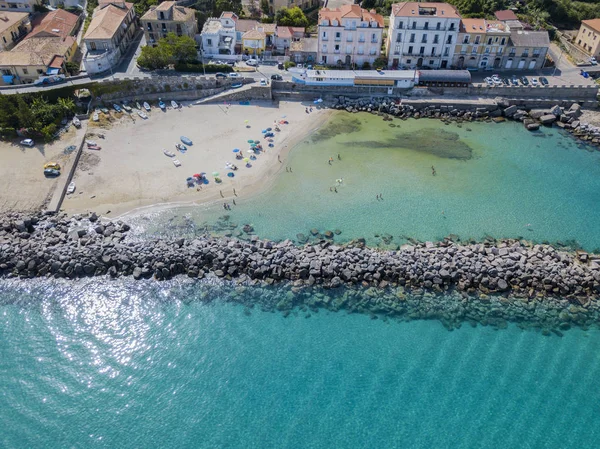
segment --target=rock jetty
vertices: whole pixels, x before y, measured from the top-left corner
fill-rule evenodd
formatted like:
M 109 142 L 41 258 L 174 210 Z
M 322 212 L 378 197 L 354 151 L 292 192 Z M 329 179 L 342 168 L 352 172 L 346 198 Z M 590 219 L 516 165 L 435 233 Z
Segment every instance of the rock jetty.
M 261 240 L 255 235 L 248 241 L 232 238 L 203 236 L 190 239 L 156 239 L 141 241 L 126 237 L 130 227 L 121 221 L 101 221 L 96 214 L 75 217 L 34 215 L 26 216 L 14 214 L 0 218 L 0 274 L 6 277 L 34 278 L 38 277 L 75 278 L 98 276 L 168 279 L 178 275 L 201 278 L 209 275 L 239 283 L 268 285 L 285 283 L 295 287 L 317 286 L 328 288 L 347 286 L 382 289 L 401 286 L 406 289 L 441 293 L 458 292 L 466 297 L 494 294 L 500 296 L 530 298 L 558 297 L 584 307 L 600 295 L 600 259 L 588 253 L 560 251 L 549 245 L 527 245 L 517 239 L 464 245 L 446 241 L 402 246 L 397 252 L 366 247 L 360 240 L 337 246 L 330 239 L 297 247 L 290 241 L 276 242 Z

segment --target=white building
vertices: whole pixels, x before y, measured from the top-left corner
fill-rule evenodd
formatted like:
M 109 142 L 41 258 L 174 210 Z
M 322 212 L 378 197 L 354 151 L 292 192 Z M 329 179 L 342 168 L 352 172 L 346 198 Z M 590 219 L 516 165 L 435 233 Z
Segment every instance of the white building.
M 8 11 L 13 12 L 34 12 L 34 7 L 41 4 L 41 0 L 0 0 L 0 10 Z
M 327 65 L 349 65 L 361 66 L 366 62 L 372 64 L 380 56 L 384 23 L 383 17 L 373 11 L 362 10 L 359 5 L 353 4 L 334 9 L 323 8 L 319 11 L 318 28 L 318 62 Z
M 202 29 L 201 35 L 203 56 L 231 55 L 235 55 L 236 37 L 236 27 L 237 15 L 231 12 L 223 12 L 219 18 L 209 18 L 205 23 Z
M 416 68 L 427 67 L 437 69 L 448 69 L 451 65 L 458 36 L 461 17 L 454 6 L 446 3 L 432 3 L 406 2 L 392 5 L 386 48 L 389 67 L 398 68 Z
M 394 88 L 409 89 L 418 83 L 418 72 L 414 70 L 399 70 L 387 71 L 365 70 L 353 71 L 355 70 L 300 70 L 302 71 L 292 72 L 294 82 L 301 83 L 306 85 L 323 86 L 381 87 Z

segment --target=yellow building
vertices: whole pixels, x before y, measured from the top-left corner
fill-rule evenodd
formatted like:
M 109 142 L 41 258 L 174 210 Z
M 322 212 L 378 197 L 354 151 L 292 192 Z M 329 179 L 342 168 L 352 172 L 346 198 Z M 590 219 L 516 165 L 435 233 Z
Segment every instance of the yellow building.
M 18 41 L 26 35 L 32 28 L 29 18 L 29 14 L 25 12 L 6 12 L 2 11 L 0 14 L 0 51 L 7 51 L 14 47 Z
M 504 23 L 497 21 L 490 21 L 483 19 L 461 19 L 460 27 L 457 44 L 455 48 L 453 66 L 459 69 L 501 69 L 503 58 L 506 52 L 506 48 L 510 40 L 510 32 L 508 28 Z
M 584 52 L 594 57 L 600 57 L 600 19 L 593 19 L 589 20 L 583 20 L 576 38 L 575 42 L 578 47 L 582 48 Z
M 252 56 L 258 56 L 262 55 L 265 50 L 266 46 L 266 34 L 263 32 L 256 29 L 247 32 L 242 35 L 242 50 L 245 55 Z
M 174 33 L 179 36 L 187 36 L 194 38 L 198 31 L 197 21 L 193 9 L 181 6 L 177 6 L 175 1 L 166 1 L 157 6 L 153 6 L 141 17 L 141 23 L 145 34 L 147 45 L 153 45 L 161 38 L 166 37 L 167 33 Z

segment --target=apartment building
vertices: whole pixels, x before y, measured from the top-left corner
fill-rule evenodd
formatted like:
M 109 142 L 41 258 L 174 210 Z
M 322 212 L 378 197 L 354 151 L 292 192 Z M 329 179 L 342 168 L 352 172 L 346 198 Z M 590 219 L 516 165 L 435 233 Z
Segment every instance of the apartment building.
M 503 67 L 502 62 L 507 53 L 506 49 L 510 44 L 510 34 L 509 27 L 502 22 L 498 21 L 490 21 L 483 19 L 462 19 L 460 25 L 457 44 L 455 48 L 452 66 L 461 69 L 499 69 Z
M 232 12 L 223 12 L 219 18 L 209 18 L 205 23 L 201 32 L 202 50 L 204 56 L 230 55 L 234 55 L 237 41 L 236 23 L 238 16 Z
M 319 11 L 318 26 L 318 62 L 323 64 L 330 65 L 362 66 L 365 62 L 372 64 L 380 56 L 384 23 L 383 17 L 374 11 L 368 11 L 354 4 L 334 9 L 323 8 Z
M 575 44 L 583 50 L 584 52 L 592 57 L 600 57 L 600 19 L 593 19 L 589 20 L 583 20 L 578 33 L 575 39 Z
M 140 19 L 148 45 L 155 45 L 158 40 L 165 37 L 169 33 L 174 33 L 179 36 L 185 35 L 194 38 L 198 31 L 198 27 L 194 9 L 181 6 L 177 6 L 175 1 L 167 1 L 151 7 Z
M 506 49 L 506 54 L 504 58 L 502 67 L 507 70 L 511 69 L 524 70 L 536 70 L 542 68 L 544 64 L 550 43 L 548 32 L 544 31 L 510 30 L 510 40 Z
M 84 62 L 85 69 L 90 74 L 101 73 L 110 70 L 119 63 L 121 58 L 126 52 L 135 35 L 135 11 L 132 3 L 116 0 L 100 0 L 99 5 L 95 9 L 86 33 L 82 41 L 87 50 Z
M 24 12 L 0 12 L 0 51 L 7 51 L 14 47 L 32 28 L 29 18 L 29 14 Z
M 387 50 L 388 66 L 396 68 L 447 68 L 451 66 L 460 26 L 460 15 L 454 6 L 446 3 L 432 3 L 407 2 L 392 4 L 387 44 Z

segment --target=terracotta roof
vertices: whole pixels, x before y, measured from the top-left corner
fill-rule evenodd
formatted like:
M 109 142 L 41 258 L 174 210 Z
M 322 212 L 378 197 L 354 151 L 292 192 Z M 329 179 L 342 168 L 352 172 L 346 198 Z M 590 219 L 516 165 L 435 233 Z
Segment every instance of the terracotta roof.
M 588 27 L 596 31 L 600 31 L 600 19 L 591 19 L 589 20 L 584 20 L 583 19 L 582 24 L 584 24 Z
M 277 37 L 284 39 L 290 39 L 292 36 L 292 31 L 290 27 L 279 27 L 278 25 L 276 32 Z
M 265 39 L 266 37 L 265 33 L 262 32 L 257 30 L 251 30 L 243 34 L 242 39 Z
M 125 3 L 125 9 L 119 7 L 112 4 L 103 7 L 100 5 L 94 12 L 92 20 L 89 25 L 86 33 L 83 39 L 110 39 L 114 36 L 125 19 L 129 11 L 133 7 L 133 3 Z
M 256 28 L 259 24 L 259 22 L 255 20 L 245 19 L 241 19 L 236 21 L 236 31 L 242 32 L 243 33 L 251 30 Z
M 56 56 L 64 57 L 67 51 L 72 47 L 75 42 L 75 38 L 71 36 L 66 38 L 58 37 L 41 37 L 33 39 L 26 39 L 22 41 L 10 51 L 6 52 L 0 52 L 0 66 L 48 66 Z
M 165 19 L 162 21 L 169 22 L 186 22 L 190 20 L 195 20 L 195 12 L 193 9 L 175 5 L 175 2 L 165 2 L 157 7 L 152 5 L 149 10 L 141 17 L 141 20 L 159 20 L 157 11 L 168 11 L 169 9 L 159 8 L 166 3 L 173 3 L 172 16 L 170 19 Z
M 46 36 L 55 36 L 66 37 L 72 35 L 79 20 L 78 16 L 61 9 L 56 10 L 37 17 L 32 22 L 33 28 L 31 32 L 26 38 Z
M 342 19 L 357 18 L 361 20 L 361 21 L 376 22 L 380 28 L 384 26 L 384 18 L 373 10 L 369 11 L 362 9 L 359 5 L 353 4 L 351 5 L 343 5 L 342 7 L 334 9 L 322 8 L 319 12 L 319 24 L 322 20 L 326 20 L 331 24 L 333 20 L 336 20 L 341 27 Z
M 0 14 L 0 33 L 2 33 L 9 28 L 16 24 L 21 22 L 25 19 L 29 17 L 29 14 L 25 12 L 7 12 L 3 11 Z
M 238 17 L 235 13 L 226 11 L 225 11 L 221 14 L 220 18 L 224 18 L 233 19 L 235 22 L 238 18 Z
M 501 21 L 514 20 L 518 20 L 518 19 L 515 13 L 511 10 L 500 10 L 502 11 L 497 11 L 494 13 L 496 18 Z
M 160 3 L 156 8 L 156 10 L 161 11 L 167 11 L 177 4 L 176 3 L 175 1 L 167 1 Z
M 53 68 L 61 68 L 65 61 L 65 58 L 61 56 L 55 56 L 52 60 L 48 67 Z
M 485 33 L 486 29 L 486 23 L 485 19 L 480 19 L 474 18 L 476 19 L 462 19 L 460 25 L 460 32 L 471 33 Z
M 435 14 L 429 15 L 430 17 L 461 18 L 456 8 L 452 5 L 446 3 L 430 2 L 405 2 L 403 3 L 397 3 L 392 5 L 392 13 L 394 16 L 411 17 L 416 17 L 420 16 L 418 12 L 420 8 L 435 8 Z M 425 14 L 421 17 L 427 17 Z
M 265 33 L 275 33 L 277 28 L 276 24 L 261 23 L 257 25 L 256 29 Z

